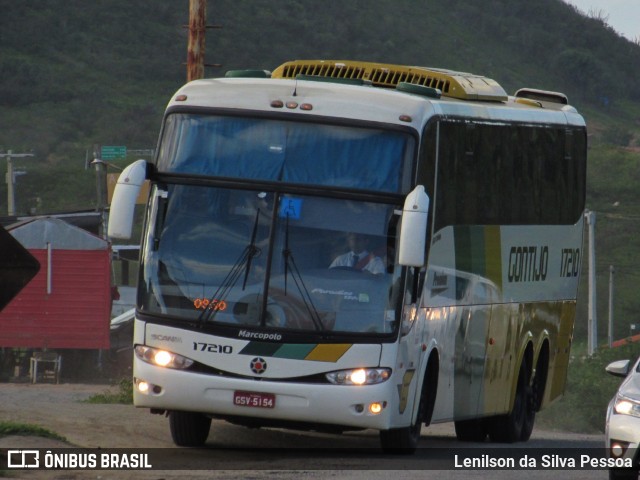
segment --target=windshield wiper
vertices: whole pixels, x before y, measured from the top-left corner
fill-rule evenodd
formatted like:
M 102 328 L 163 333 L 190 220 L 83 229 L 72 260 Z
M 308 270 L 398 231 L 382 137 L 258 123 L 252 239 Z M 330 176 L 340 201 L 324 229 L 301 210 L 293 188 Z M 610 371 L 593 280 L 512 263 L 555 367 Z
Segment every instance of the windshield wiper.
M 253 258 L 259 255 L 261 251 L 255 244 L 260 211 L 258 208 L 250 239 L 250 243 L 245 248 L 224 279 L 222 283 L 213 295 L 209 300 L 208 307 L 204 309 L 198 317 L 198 321 L 204 323 L 213 320 L 218 310 L 217 305 L 224 301 L 239 278 L 244 267 L 244 278 L 242 290 L 245 290 Z
M 287 291 L 289 265 L 291 265 L 292 277 L 302 300 L 307 310 L 316 329 L 323 332 L 325 329 L 319 314 L 314 304 L 311 296 L 306 286 L 294 259 L 293 254 L 289 246 L 289 216 L 288 213 L 286 218 L 285 239 L 285 243 L 283 251 L 284 265 L 284 292 L 286 297 Z
M 248 257 L 246 263 L 245 273 L 242 290 L 244 291 L 246 287 L 247 282 L 250 271 L 253 258 L 257 256 L 262 251 L 255 246 L 255 242 L 260 212 L 260 209 L 258 209 L 256 215 L 252 232 L 251 237 L 250 243 L 247 248 L 247 253 Z

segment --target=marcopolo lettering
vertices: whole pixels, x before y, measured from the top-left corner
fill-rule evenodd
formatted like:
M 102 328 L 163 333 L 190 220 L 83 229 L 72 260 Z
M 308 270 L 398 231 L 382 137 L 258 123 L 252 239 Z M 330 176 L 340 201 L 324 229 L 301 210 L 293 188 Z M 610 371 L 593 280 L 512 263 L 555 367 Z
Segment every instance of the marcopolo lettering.
M 278 341 L 282 340 L 282 334 L 272 333 L 254 332 L 245 330 L 241 330 L 237 333 L 239 337 L 260 340 L 273 340 Z
M 508 281 L 513 283 L 520 282 L 534 282 L 545 281 L 547 276 L 549 255 L 549 246 L 514 246 L 510 248 L 508 267 Z

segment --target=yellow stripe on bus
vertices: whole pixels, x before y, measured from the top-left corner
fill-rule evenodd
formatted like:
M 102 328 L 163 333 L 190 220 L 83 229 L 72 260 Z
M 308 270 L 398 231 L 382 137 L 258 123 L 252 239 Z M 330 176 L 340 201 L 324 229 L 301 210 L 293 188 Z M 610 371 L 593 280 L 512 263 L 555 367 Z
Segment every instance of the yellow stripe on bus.
M 486 277 L 495 283 L 498 289 L 502 291 L 502 271 L 501 248 L 501 241 L 500 226 L 489 226 L 485 228 L 485 261 Z
M 305 358 L 305 360 L 321 361 L 328 362 L 336 362 L 351 348 L 352 344 L 318 344 Z

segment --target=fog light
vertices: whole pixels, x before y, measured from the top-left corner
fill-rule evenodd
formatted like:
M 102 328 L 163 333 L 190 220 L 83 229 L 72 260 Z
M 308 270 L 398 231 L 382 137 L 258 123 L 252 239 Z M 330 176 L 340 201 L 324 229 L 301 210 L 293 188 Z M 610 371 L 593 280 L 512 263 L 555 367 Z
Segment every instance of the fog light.
M 143 381 L 139 381 L 137 384 L 138 391 L 141 393 L 146 394 L 149 392 L 150 388 L 150 384 L 147 382 Z
M 378 402 L 375 402 L 369 405 L 369 412 L 375 415 L 376 415 L 382 412 L 383 408 L 383 406 L 382 404 Z
M 625 451 L 625 447 L 619 443 L 612 443 L 611 448 L 611 455 L 614 457 L 618 458 L 624 455 Z

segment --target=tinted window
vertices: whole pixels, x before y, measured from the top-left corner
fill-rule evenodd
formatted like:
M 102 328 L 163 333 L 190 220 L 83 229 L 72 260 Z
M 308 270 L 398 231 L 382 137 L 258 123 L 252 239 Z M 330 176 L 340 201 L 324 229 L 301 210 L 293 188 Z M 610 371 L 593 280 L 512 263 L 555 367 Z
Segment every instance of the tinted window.
M 206 115 L 173 114 L 166 117 L 158 160 L 158 169 L 164 172 L 273 181 L 392 192 L 401 192 L 403 177 L 407 177 L 404 166 L 413 160 L 413 138 L 405 133 L 377 129 L 260 119 Z
M 436 153 L 436 123 L 431 124 L 426 132 L 421 159 L 419 181 L 425 184 L 431 197 L 436 199 L 435 225 L 437 230 L 447 225 L 538 224 L 575 224 L 584 209 L 586 166 L 586 139 L 584 129 L 512 124 L 479 124 L 462 121 L 440 121 L 439 151 Z M 437 174 L 437 192 L 434 186 L 436 155 L 438 159 Z

